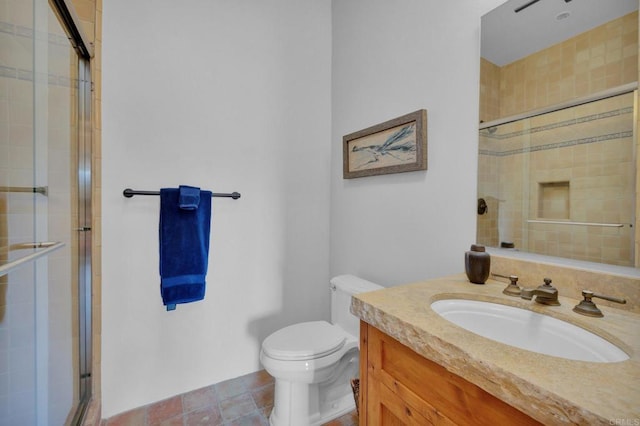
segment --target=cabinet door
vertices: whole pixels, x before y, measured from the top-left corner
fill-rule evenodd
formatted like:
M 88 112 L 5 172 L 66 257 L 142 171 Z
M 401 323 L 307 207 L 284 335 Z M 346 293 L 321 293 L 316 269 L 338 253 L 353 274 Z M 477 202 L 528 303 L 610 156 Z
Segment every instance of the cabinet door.
M 398 395 L 392 391 L 380 381 L 372 380 L 369 392 L 370 398 L 369 405 L 369 425 L 400 426 L 425 426 L 429 425 L 448 426 L 455 425 L 450 420 L 442 416 L 438 416 L 427 418 L 421 415 L 418 409 L 415 409 L 411 406 Z
M 368 325 L 367 340 L 366 359 L 361 359 L 361 363 L 366 363 L 367 400 L 366 405 L 367 425 L 419 424 L 424 425 L 467 425 L 471 426 L 484 425 L 491 426 L 500 424 L 539 425 L 535 420 L 480 388 L 420 355 L 374 327 Z

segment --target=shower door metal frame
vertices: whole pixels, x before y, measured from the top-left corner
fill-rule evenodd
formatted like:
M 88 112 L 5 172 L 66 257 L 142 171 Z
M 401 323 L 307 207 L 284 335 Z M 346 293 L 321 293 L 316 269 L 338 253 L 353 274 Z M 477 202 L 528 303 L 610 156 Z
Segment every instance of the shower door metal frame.
M 597 101 L 636 91 L 639 87 L 638 82 L 633 82 L 581 97 L 549 106 L 498 119 L 487 122 L 479 123 L 478 130 L 482 130 L 509 123 L 538 116 L 541 115 Z
M 90 61 L 93 54 L 92 46 L 84 34 L 71 0 L 49 0 L 49 4 L 67 33 L 68 39 L 78 55 L 78 115 L 77 150 L 78 225 L 76 229 L 78 246 L 78 310 L 79 350 L 78 405 L 71 424 L 78 425 L 82 422 L 92 395 L 92 232 L 92 123 L 91 104 L 93 88 L 90 67 Z
M 78 121 L 78 162 L 77 166 L 78 200 L 78 226 L 76 230 L 78 234 L 78 304 L 79 338 L 79 406 L 74 418 L 74 424 L 80 424 L 84 415 L 91 396 L 92 374 L 92 269 L 91 265 L 92 245 L 92 211 L 91 207 L 92 189 L 92 148 L 91 101 L 92 86 L 89 60 L 81 58 L 79 62 L 78 85 L 78 98 L 79 102 Z

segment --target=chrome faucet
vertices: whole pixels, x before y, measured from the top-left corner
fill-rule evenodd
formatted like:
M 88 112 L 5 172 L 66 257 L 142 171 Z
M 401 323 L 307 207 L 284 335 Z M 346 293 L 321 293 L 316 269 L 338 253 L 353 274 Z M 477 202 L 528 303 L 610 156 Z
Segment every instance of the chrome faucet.
M 520 297 L 524 299 L 530 300 L 535 296 L 535 302 L 546 305 L 556 306 L 560 305 L 558 298 L 558 291 L 555 287 L 551 285 L 552 280 L 548 278 L 544 278 L 544 284 L 534 289 L 529 289 L 523 288 L 521 291 Z

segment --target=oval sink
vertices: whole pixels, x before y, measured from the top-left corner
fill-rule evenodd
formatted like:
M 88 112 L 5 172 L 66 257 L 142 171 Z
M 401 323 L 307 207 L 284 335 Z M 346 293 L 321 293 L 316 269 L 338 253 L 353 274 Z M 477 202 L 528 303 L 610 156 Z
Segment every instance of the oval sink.
M 617 362 L 630 359 L 626 353 L 608 341 L 586 330 L 561 320 L 524 309 L 494 303 L 461 299 L 448 299 L 433 302 L 430 307 L 443 318 L 467 330 L 493 340 L 523 349 L 539 353 L 568 359 L 593 362 Z

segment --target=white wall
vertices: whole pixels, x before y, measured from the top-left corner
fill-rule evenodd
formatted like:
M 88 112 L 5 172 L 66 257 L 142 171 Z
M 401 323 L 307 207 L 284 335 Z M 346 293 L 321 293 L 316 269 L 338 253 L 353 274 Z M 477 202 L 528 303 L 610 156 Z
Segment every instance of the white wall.
M 496 8 L 507 1 L 508 0 L 477 0 L 479 7 L 480 16 L 481 16 L 489 12 L 493 9 Z
M 439 1 L 435 0 L 351 0 L 333 2 L 332 170 L 331 213 L 331 274 L 353 273 L 385 285 L 392 285 L 464 271 L 464 253 L 475 240 L 478 100 L 479 92 L 479 31 L 481 8 L 476 0 Z M 342 136 L 421 108 L 428 110 L 428 171 L 423 171 L 346 180 L 342 179 Z
M 102 397 L 104 417 L 200 387 L 258 370 L 260 342 L 271 332 L 285 324 L 329 316 L 329 221 L 331 22 L 330 2 L 314 0 L 227 0 L 193 0 L 186 3 L 173 0 L 111 0 L 104 3 L 103 28 L 103 160 Z M 166 312 L 160 299 L 158 268 L 158 197 L 122 198 L 123 188 L 151 190 L 187 183 L 218 192 L 241 191 L 241 200 L 214 199 L 206 300 L 178 306 L 176 311 Z
M 329 316 L 328 278 L 339 273 L 354 273 L 389 286 L 463 270 L 463 254 L 475 238 L 475 223 L 480 17 L 499 0 L 351 0 L 347 1 L 289 0 L 192 0 L 189 5 L 171 0 L 111 0 L 103 5 L 103 286 L 102 375 L 103 417 L 258 369 L 259 344 L 266 335 L 284 324 Z M 164 311 L 159 294 L 157 243 L 158 198 L 150 197 L 122 198 L 123 188 L 150 189 L 187 183 L 222 192 L 242 191 L 241 200 L 215 199 L 207 295 L 204 301 L 180 306 L 173 312 Z M 342 180 L 342 135 L 421 108 L 428 109 L 429 171 Z

